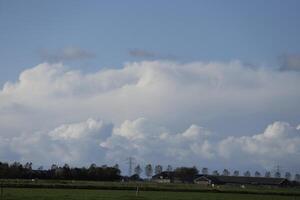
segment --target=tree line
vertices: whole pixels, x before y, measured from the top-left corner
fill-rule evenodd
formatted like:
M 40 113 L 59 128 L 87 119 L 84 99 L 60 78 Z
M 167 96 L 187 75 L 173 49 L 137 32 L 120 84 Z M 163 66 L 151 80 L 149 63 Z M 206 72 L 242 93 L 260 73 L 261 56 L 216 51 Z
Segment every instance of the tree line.
M 284 172 L 286 173 L 282 174 L 278 171 L 271 173 L 271 171 L 267 171 L 264 173 L 258 172 L 260 171 L 255 171 L 253 174 L 248 170 L 242 173 L 241 174 L 239 170 L 234 170 L 231 174 L 230 170 L 226 169 L 225 169 L 221 172 L 217 171 L 219 170 L 213 170 L 210 174 L 208 168 L 205 167 L 201 169 L 201 174 L 207 175 L 211 175 L 220 176 L 218 175 L 227 176 L 239 176 L 252 177 L 281 178 L 285 178 L 289 180 L 294 180 L 300 182 L 300 174 L 294 174 L 294 176 L 289 172 Z M 177 177 L 179 177 L 184 176 L 189 177 L 193 175 L 197 175 L 200 171 L 195 167 L 180 167 L 173 170 L 172 166 L 168 165 L 165 171 L 170 172 L 174 172 Z M 152 166 L 151 164 L 147 164 L 144 168 L 144 175 L 149 178 L 164 171 L 163 166 L 159 165 Z M 134 169 L 135 174 L 139 176 L 141 176 L 143 171 L 142 167 L 138 164 Z
M 74 180 L 84 180 L 107 181 L 117 181 L 128 178 L 130 179 L 130 177 L 122 176 L 118 164 L 111 166 L 103 165 L 98 167 L 96 164 L 92 164 L 88 167 L 71 167 L 67 164 L 60 166 L 54 164 L 48 169 L 43 169 L 43 167 L 39 167 L 38 169 L 32 169 L 32 163 L 30 162 L 23 164 L 16 162 L 10 164 L 8 163 L 0 162 L 0 179 L 51 179 Z M 140 180 L 142 175 L 143 175 L 149 179 L 154 175 L 159 174 L 162 172 L 172 172 L 177 178 L 184 179 L 191 178 L 200 173 L 207 175 L 221 175 L 225 176 L 266 177 L 285 178 L 289 180 L 294 180 L 300 182 L 300 174 L 295 174 L 294 176 L 289 172 L 284 173 L 283 176 L 278 170 L 274 173 L 267 171 L 263 174 L 257 171 L 252 174 L 249 170 L 248 170 L 241 174 L 238 170 L 235 170 L 231 173 L 229 169 L 224 169 L 220 174 L 217 170 L 213 170 L 210 174 L 208 168 L 205 167 L 201 169 L 201 173 L 196 167 L 180 167 L 173 169 L 172 165 L 168 165 L 165 169 L 162 165 L 156 165 L 148 164 L 143 167 L 139 164 L 134 167 L 134 175 L 132 175 L 134 180 Z
M 289 180 L 291 180 L 293 179 L 297 181 L 300 181 L 300 174 L 295 174 L 293 178 L 292 174 L 290 172 L 286 172 L 282 175 L 279 170 L 273 173 L 270 172 L 272 171 L 267 171 L 264 173 L 258 172 L 260 171 L 255 171 L 253 174 L 248 170 L 242 173 L 241 174 L 239 170 L 235 170 L 231 173 L 228 169 L 225 169 L 221 172 L 223 173 L 220 173 L 216 170 L 212 171 L 212 175 L 216 175 L 216 176 L 220 175 L 227 176 L 239 176 L 252 177 L 250 176 L 257 177 L 261 177 L 272 178 L 270 177 L 277 178 L 285 178 Z M 202 168 L 202 174 L 209 174 L 208 172 L 208 168 Z
M 169 164 L 166 168 L 165 172 L 172 172 L 178 177 L 184 179 L 187 177 L 192 177 L 198 174 L 199 172 L 197 168 L 195 167 L 181 167 L 175 168 L 173 171 L 173 167 L 170 165 Z M 158 165 L 152 166 L 151 164 L 147 164 L 144 168 L 144 174 L 148 179 L 155 175 L 159 174 L 164 171 L 162 165 Z M 134 169 L 135 174 L 139 176 L 140 177 L 143 171 L 143 170 L 140 165 L 137 165 Z
M 0 178 L 5 179 L 51 179 L 74 180 L 84 180 L 107 181 L 115 181 L 121 179 L 121 172 L 118 165 L 112 166 L 113 167 L 104 165 L 102 166 L 98 166 L 95 164 L 91 164 L 88 168 L 82 167 L 81 168 L 75 167 L 73 168 L 66 164 L 61 167 L 57 165 L 53 164 L 50 169 L 44 170 L 41 166 L 37 169 L 32 169 L 32 163 L 28 163 L 24 164 L 24 165 L 18 162 L 15 162 L 11 164 L 5 163 L 0 162 Z

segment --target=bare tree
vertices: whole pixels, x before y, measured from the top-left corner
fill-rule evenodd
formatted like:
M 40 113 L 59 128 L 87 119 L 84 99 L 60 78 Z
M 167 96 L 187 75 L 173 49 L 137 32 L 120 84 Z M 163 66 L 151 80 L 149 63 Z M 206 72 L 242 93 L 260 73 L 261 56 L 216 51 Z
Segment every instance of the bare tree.
M 118 169 L 119 169 L 119 165 L 117 164 L 116 163 L 113 167 L 113 168 Z
M 300 174 L 295 174 L 294 180 L 298 182 L 300 182 Z
M 94 163 L 92 163 L 89 168 L 89 169 L 93 169 L 97 168 L 97 165 Z
M 251 177 L 251 174 L 249 170 L 248 169 L 245 173 L 244 171 L 244 176 L 247 177 Z
M 219 172 L 216 170 L 215 169 L 212 173 L 212 175 L 217 176 L 219 176 Z
M 255 177 L 261 177 L 261 173 L 257 171 L 255 173 Z
M 281 174 L 278 170 L 276 173 L 275 171 L 274 177 L 277 178 L 281 178 Z
M 222 175 L 225 176 L 230 176 L 230 173 L 228 169 L 224 169 Z
M 291 174 L 290 172 L 286 172 L 285 174 L 285 178 L 289 180 L 291 180 L 292 175 Z
M 204 167 L 205 168 L 202 168 L 201 172 L 203 173 L 201 174 L 207 175 L 208 173 L 208 168 Z
M 171 165 L 168 165 L 166 171 L 169 172 L 173 171 L 173 169 Z
M 56 164 L 52 164 L 51 166 L 51 170 L 55 170 L 59 168 L 58 167 Z
M 139 164 L 134 168 L 135 175 L 136 174 L 140 176 L 141 172 L 142 174 L 142 169 Z
M 153 169 L 151 164 L 147 164 L 145 167 L 145 174 L 149 179 L 153 174 Z
M 239 176 L 239 172 L 240 171 L 236 170 L 233 172 L 233 176 Z
M 270 178 L 271 176 L 271 172 L 270 171 L 266 171 L 265 176 L 266 178 Z
M 163 171 L 163 167 L 160 165 L 156 165 L 155 168 L 154 172 L 155 170 L 155 174 L 159 174 Z
M 31 162 L 27 162 L 24 166 L 24 168 L 31 171 L 32 169 L 32 163 Z

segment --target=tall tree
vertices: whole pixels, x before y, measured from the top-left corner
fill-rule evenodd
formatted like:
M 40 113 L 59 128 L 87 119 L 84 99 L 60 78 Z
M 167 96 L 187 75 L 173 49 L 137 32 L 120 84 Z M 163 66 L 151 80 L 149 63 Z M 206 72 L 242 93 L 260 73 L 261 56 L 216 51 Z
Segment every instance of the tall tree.
M 92 163 L 89 168 L 89 169 L 93 169 L 97 168 L 97 165 L 94 163 Z
M 233 172 L 233 176 L 239 176 L 239 172 L 240 171 L 236 170 Z
M 168 165 L 166 171 L 168 172 L 172 172 L 173 171 L 173 167 L 170 165 Z
M 88 173 L 87 171 L 89 179 L 94 180 L 98 179 L 97 178 L 97 165 L 93 163 L 92 163 L 88 169 Z
M 31 162 L 27 162 L 24 166 L 24 167 L 26 170 L 30 170 L 31 172 L 32 168 L 32 163 Z
M 23 170 L 23 166 L 22 164 L 18 162 L 14 162 L 14 163 L 10 165 L 10 169 L 9 173 L 10 171 L 9 175 L 13 178 L 22 178 L 21 175 L 21 174 Z
M 182 181 L 189 180 L 193 179 L 198 173 L 199 172 L 197 168 L 195 166 L 193 167 L 180 167 L 175 169 L 175 176 L 181 179 Z
M 249 170 L 248 169 L 245 173 L 244 171 L 244 176 L 247 177 L 251 177 L 251 174 Z
M 216 170 L 215 169 L 212 173 L 212 175 L 217 176 L 219 176 L 219 172 Z
M 270 178 L 271 176 L 271 172 L 270 171 L 266 171 L 265 176 L 266 178 Z
M 139 164 L 134 168 L 135 175 L 136 174 L 140 176 L 141 172 L 142 174 L 142 169 Z
M 230 173 L 228 169 L 224 169 L 222 175 L 225 176 L 230 176 Z
M 160 165 L 156 165 L 155 168 L 154 172 L 155 170 L 155 174 L 159 174 L 163 171 L 163 167 Z
M 203 169 L 202 167 L 201 173 L 205 175 L 208 175 L 208 168 L 204 167 Z
M 291 180 L 292 175 L 291 174 L 290 172 L 286 172 L 285 174 L 285 178 L 289 180 Z
M 151 164 L 147 164 L 145 167 L 145 174 L 148 178 L 152 177 L 153 173 L 153 169 Z
M 257 171 L 255 173 L 255 177 L 261 177 L 261 173 Z
M 298 182 L 300 182 L 300 174 L 295 174 L 294 180 Z
M 277 178 L 281 178 L 281 174 L 278 170 L 276 173 L 275 171 L 274 177 Z
M 113 167 L 116 169 L 119 169 L 119 164 L 115 164 Z
M 62 167 L 63 173 L 63 177 L 67 179 L 70 179 L 71 177 L 71 170 L 69 165 L 68 164 L 64 164 L 63 169 Z
M 55 170 L 59 167 L 55 164 L 52 164 L 51 166 L 51 170 Z

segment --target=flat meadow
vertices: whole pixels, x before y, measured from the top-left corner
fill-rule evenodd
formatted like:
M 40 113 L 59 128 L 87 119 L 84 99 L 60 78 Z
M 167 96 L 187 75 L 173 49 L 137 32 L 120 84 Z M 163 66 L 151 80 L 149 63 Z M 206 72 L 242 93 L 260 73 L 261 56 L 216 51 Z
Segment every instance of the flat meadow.
M 136 192 L 132 190 L 99 190 L 77 189 L 53 189 L 11 188 L 6 188 L 3 195 L 1 200 L 44 200 L 94 200 L 98 199 L 105 200 L 136 200 L 134 199 L 143 200 L 208 200 L 300 200 L 300 196 L 286 196 L 276 195 L 254 194 L 223 193 L 194 192 L 181 192 L 159 191 L 140 191 L 137 197 Z
M 111 182 L 89 181 L 52 180 L 40 180 L 8 179 L 1 179 L 2 192 L 0 195 L 0 200 L 34 200 L 38 199 L 45 200 L 91 200 L 95 199 L 108 200 L 130 200 L 135 199 L 158 200 L 190 200 L 194 199 L 213 200 L 275 200 L 300 200 L 300 187 L 288 187 L 284 188 L 261 186 L 247 186 L 245 189 L 237 186 L 219 186 L 215 188 L 197 185 L 198 184 L 162 184 L 151 182 Z M 136 191 L 138 186 L 139 189 L 138 196 Z

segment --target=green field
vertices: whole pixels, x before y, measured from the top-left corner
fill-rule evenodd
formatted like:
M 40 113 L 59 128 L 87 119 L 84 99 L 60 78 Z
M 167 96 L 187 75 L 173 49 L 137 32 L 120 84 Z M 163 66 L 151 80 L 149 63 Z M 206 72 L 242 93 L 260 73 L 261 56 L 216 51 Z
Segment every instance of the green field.
M 97 190 L 75 189 L 33 189 L 17 188 L 19 189 L 11 188 L 5 188 L 4 193 L 1 200 L 67 200 L 100 200 L 132 200 L 136 199 L 145 200 L 207 200 L 300 200 L 299 196 L 296 197 L 292 196 L 268 195 L 246 194 L 215 193 L 188 192 L 175 192 L 153 191 L 141 191 L 137 197 L 136 196 L 135 191 L 105 190 Z
M 300 187 L 291 187 L 283 188 L 264 186 L 246 186 L 246 188 L 242 188 L 238 186 L 234 186 L 222 185 L 213 188 L 209 186 L 203 186 L 195 184 L 174 184 L 176 183 L 165 184 L 150 182 L 112 182 L 90 181 L 52 180 L 34 180 L 36 181 L 21 179 L 0 179 L 0 184 L 7 188 L 28 188 L 69 189 L 82 189 L 105 190 L 136 190 L 137 185 L 141 191 L 164 191 L 187 192 L 211 192 L 234 193 L 253 193 L 251 194 L 289 195 L 300 196 Z
M 151 182 L 111 182 L 89 181 L 52 180 L 42 180 L 0 179 L 0 183 L 3 189 L 2 198 L 0 194 L 0 200 L 19 200 L 24 199 L 33 200 L 37 199 L 52 200 L 66 200 L 70 199 L 74 200 L 79 199 L 87 200 L 100 199 L 108 200 L 113 199 L 119 200 L 126 199 L 138 199 L 157 200 L 162 199 L 166 200 L 170 199 L 175 200 L 203 199 L 208 200 L 232 200 L 236 199 L 241 200 L 268 200 L 287 199 L 296 200 L 296 199 L 300 200 L 300 187 L 292 187 L 282 188 L 266 186 L 246 186 L 246 188 L 242 188 L 238 186 L 221 185 L 214 188 L 207 186 L 203 186 L 195 184 L 162 184 Z M 139 194 L 136 198 L 136 191 L 137 185 L 139 188 Z

